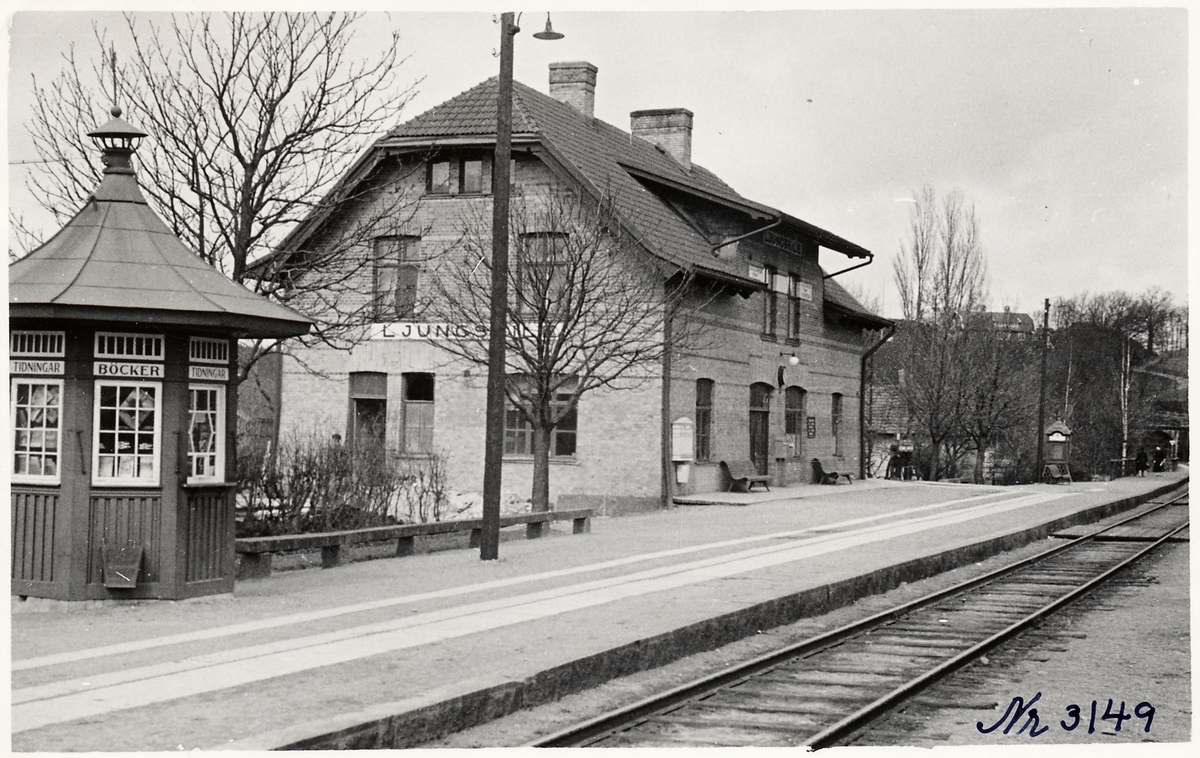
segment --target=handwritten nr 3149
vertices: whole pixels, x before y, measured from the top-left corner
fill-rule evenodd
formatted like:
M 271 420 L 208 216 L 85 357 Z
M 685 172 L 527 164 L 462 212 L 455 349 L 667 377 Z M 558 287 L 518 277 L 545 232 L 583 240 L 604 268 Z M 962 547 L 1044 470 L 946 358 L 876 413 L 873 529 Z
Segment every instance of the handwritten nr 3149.
M 1137 719 L 1140 723 L 1130 727 L 1142 726 L 1145 733 L 1150 732 L 1156 708 L 1150 703 L 1143 701 L 1134 706 L 1132 712 L 1126 713 L 1126 701 L 1122 700 L 1114 712 L 1115 701 L 1109 697 L 1101 715 L 1097 716 L 1100 701 L 1091 700 L 1090 707 L 1072 703 L 1064 707 L 1066 718 L 1057 721 L 1059 726 L 1064 732 L 1072 732 L 1085 726 L 1088 734 L 1094 734 L 1098 726 L 1102 729 L 1105 721 L 1113 723 L 1113 731 L 1120 732 L 1125 722 Z M 1035 705 L 1043 694 L 1039 692 L 1026 702 L 1021 696 L 1013 697 L 1003 715 L 989 727 L 978 721 L 975 728 L 982 734 L 989 734 L 999 730 L 1006 736 L 1016 728 L 1015 735 L 1027 734 L 1033 739 L 1051 729 L 1052 724 L 1042 725 L 1042 717 Z

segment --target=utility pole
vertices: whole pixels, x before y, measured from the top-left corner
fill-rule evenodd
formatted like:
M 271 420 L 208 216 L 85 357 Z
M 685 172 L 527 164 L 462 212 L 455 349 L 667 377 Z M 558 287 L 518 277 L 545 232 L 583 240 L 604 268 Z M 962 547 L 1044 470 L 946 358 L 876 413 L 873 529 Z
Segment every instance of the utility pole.
M 1044 440 L 1045 418 L 1047 357 L 1049 346 L 1048 320 L 1050 307 L 1050 300 L 1046 297 L 1044 304 L 1042 342 L 1040 368 L 1040 382 L 1037 431 L 1036 477 L 1040 480 L 1044 465 Z
M 486 561 L 498 560 L 500 509 L 506 404 L 506 344 L 507 332 L 511 137 L 512 117 L 514 36 L 521 31 L 511 11 L 501 14 L 500 69 L 498 79 L 496 141 L 493 166 L 493 217 L 490 322 L 485 431 L 485 448 L 480 559 Z M 548 13 L 545 30 L 532 35 L 539 40 L 556 40 L 565 36 L 552 30 Z
M 514 21 L 514 13 L 508 12 L 501 15 L 500 71 L 498 79 L 497 131 L 493 167 L 493 221 L 488 373 L 486 402 L 485 451 L 480 559 L 486 561 L 498 560 L 501 481 L 504 442 L 508 264 L 513 55 L 513 37 L 519 30 Z

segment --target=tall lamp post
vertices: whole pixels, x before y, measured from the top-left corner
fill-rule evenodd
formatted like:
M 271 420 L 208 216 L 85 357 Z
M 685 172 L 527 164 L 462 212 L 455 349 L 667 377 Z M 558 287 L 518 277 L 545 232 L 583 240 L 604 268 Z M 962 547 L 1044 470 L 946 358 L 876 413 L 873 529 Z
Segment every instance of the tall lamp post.
M 1050 300 L 1046 297 L 1044 305 L 1040 367 L 1038 415 L 1035 482 L 1041 480 L 1044 466 L 1044 452 L 1047 356 L 1049 346 L 1049 336 L 1048 323 L 1050 307 Z
M 488 374 L 486 405 L 486 430 L 480 558 L 485 561 L 498 560 L 500 507 L 506 402 L 505 397 L 505 382 L 510 184 L 513 52 L 513 38 L 520 30 L 511 11 L 501 14 L 500 70 L 498 80 L 497 123 L 493 171 L 493 222 Z M 553 31 L 548 14 L 545 31 L 534 34 L 535 38 L 547 40 L 561 39 L 564 35 Z

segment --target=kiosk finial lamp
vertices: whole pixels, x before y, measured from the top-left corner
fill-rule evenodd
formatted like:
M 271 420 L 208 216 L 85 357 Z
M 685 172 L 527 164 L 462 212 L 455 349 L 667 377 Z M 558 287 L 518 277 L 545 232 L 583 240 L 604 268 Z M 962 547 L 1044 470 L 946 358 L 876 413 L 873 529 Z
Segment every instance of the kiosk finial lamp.
M 113 118 L 102 126 L 87 134 L 101 150 L 103 155 L 102 160 L 107 168 L 130 169 L 130 156 L 138 147 L 141 141 L 147 134 L 135 128 L 120 118 L 122 112 L 119 106 L 113 106 L 110 112 Z
M 564 38 L 565 35 L 554 31 L 552 27 L 549 13 L 547 13 L 547 20 L 545 29 L 541 32 L 535 33 L 532 37 L 542 40 L 556 40 Z

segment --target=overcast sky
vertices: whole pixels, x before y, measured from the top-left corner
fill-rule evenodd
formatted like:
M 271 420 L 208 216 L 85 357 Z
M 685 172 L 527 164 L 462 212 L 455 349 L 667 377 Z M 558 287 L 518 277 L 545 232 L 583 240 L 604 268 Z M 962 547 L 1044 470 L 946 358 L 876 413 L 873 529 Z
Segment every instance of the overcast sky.
M 1183 9 L 1144 8 L 727 12 L 553 12 L 554 27 L 567 37 L 554 43 L 531 38 L 545 23 L 545 11 L 529 8 L 515 43 L 515 79 L 547 92 L 547 66 L 551 61 L 586 60 L 598 66 L 596 117 L 627 130 L 631 110 L 684 106 L 694 112 L 693 157 L 744 195 L 820 226 L 876 253 L 873 265 L 843 277 L 880 301 L 885 315 L 899 316 L 891 263 L 905 237 L 913 191 L 928 182 L 940 193 L 959 188 L 975 205 L 988 258 L 992 306 L 1039 312 L 1043 298 L 1120 289 L 1137 293 L 1155 285 L 1187 301 L 1187 14 Z M 499 31 L 490 13 L 390 13 L 369 14 L 354 41 L 367 56 L 387 43 L 390 30 L 400 29 L 404 76 L 420 83 L 406 120 L 496 74 Z M 60 70 L 62 53 L 75 41 L 79 54 L 95 55 L 92 21 L 121 30 L 119 14 L 22 12 L 10 17 L 8 117 L 10 204 L 31 220 L 37 211 L 21 189 L 28 169 L 12 162 L 35 158 L 24 131 L 31 107 L 31 72 L 48 81 Z M 824 251 L 821 263 L 833 271 L 852 262 Z

